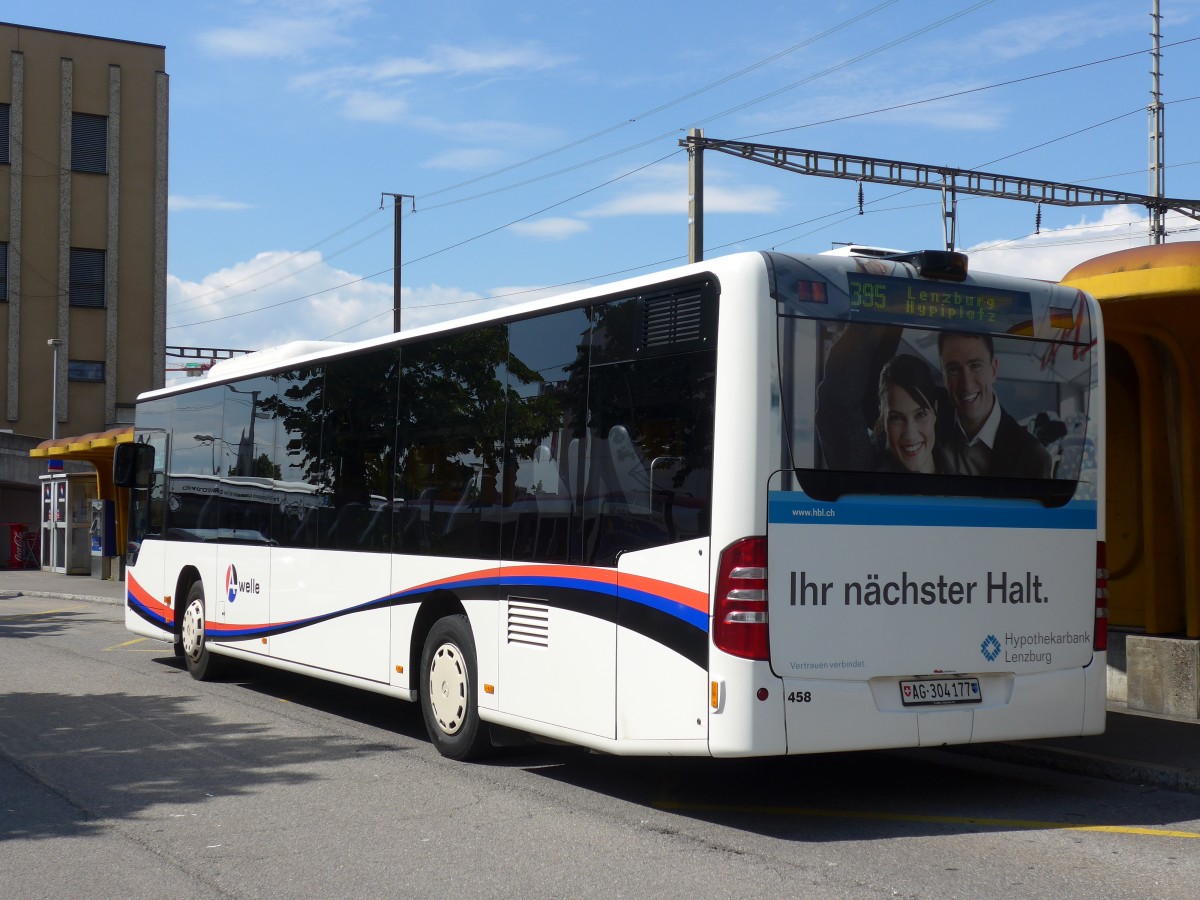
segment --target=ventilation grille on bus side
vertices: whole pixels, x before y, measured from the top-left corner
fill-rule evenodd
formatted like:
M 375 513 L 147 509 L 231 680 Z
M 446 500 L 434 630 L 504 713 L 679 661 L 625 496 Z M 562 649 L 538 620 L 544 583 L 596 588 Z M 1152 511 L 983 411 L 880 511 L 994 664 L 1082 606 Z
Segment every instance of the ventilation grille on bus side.
M 549 638 L 549 611 L 547 606 L 523 598 L 509 597 L 507 607 L 507 643 L 512 644 L 523 644 L 548 648 Z
M 681 294 L 667 294 L 645 298 L 642 324 L 641 347 L 651 349 L 700 340 L 702 336 L 702 298 L 700 290 Z

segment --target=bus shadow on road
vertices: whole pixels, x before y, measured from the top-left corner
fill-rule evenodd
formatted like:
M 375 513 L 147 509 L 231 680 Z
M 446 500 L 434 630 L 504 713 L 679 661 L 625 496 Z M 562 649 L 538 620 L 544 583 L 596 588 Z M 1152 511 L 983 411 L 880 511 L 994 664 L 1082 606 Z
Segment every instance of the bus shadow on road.
M 666 833 L 695 833 L 699 823 L 744 831 L 785 841 L 821 842 L 1040 830 L 1132 830 L 1195 819 L 1195 807 L 1188 814 L 1189 797 L 1054 773 L 1036 768 L 964 757 L 938 749 L 861 752 L 762 759 L 643 759 L 564 753 L 558 765 L 536 764 L 527 769 L 532 774 L 643 806 L 649 815 L 642 827 Z M 1093 818 L 1099 805 L 1104 807 L 1103 822 Z
M 12 611 L 0 613 L 0 638 L 9 638 L 22 639 L 48 637 L 67 631 L 73 624 L 90 617 L 86 610 L 63 609 L 43 612 L 35 610 L 23 611 Z
M 259 695 L 296 704 L 424 743 L 428 743 L 419 707 L 415 704 L 379 694 L 269 667 L 240 659 L 228 658 L 226 671 L 215 681 L 233 684 Z M 183 659 L 173 655 L 163 655 L 152 660 L 164 667 L 187 673 Z
M 325 764 L 361 758 L 363 753 L 402 750 L 390 744 L 365 746 L 359 737 L 292 727 L 285 734 L 267 723 L 221 720 L 203 711 L 203 697 L 159 696 L 118 692 L 65 694 L 47 691 L 0 693 L 0 798 L 0 841 L 89 835 L 104 829 L 106 820 L 135 818 L 153 807 L 178 808 L 214 799 L 260 793 L 264 785 L 312 783 L 328 777 L 321 771 Z

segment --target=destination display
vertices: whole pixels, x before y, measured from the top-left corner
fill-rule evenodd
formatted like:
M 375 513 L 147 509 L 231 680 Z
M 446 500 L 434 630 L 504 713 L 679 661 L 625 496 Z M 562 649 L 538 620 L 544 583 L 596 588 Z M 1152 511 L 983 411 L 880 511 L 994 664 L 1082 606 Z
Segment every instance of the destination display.
M 963 330 L 1009 333 L 1028 329 L 1033 314 L 1030 293 L 967 284 L 923 281 L 879 275 L 850 272 L 848 278 L 850 318 L 861 321 L 946 327 L 951 326 Z

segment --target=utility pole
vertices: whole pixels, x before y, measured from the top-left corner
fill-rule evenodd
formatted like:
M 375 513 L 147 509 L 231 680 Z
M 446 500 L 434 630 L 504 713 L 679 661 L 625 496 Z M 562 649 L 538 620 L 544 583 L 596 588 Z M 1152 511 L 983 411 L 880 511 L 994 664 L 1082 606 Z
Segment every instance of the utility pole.
M 389 196 L 393 198 L 394 204 L 394 264 L 393 268 L 394 276 L 393 301 L 393 329 L 394 333 L 401 331 L 401 251 L 402 245 L 401 216 L 401 200 L 406 199 L 413 201 L 413 209 L 415 213 L 415 196 L 398 193 L 382 192 L 380 209 L 383 209 L 383 197 Z
M 1151 16 L 1153 21 L 1152 40 L 1152 99 L 1149 110 L 1149 195 L 1161 200 L 1165 193 L 1165 140 L 1164 105 L 1161 99 L 1160 79 L 1161 75 L 1160 67 L 1161 57 L 1160 45 L 1161 33 L 1161 20 L 1159 0 L 1153 0 Z M 1165 209 L 1160 204 L 1149 207 L 1150 229 L 1149 239 L 1151 244 L 1162 244 L 1165 239 Z
M 695 263 L 703 260 L 703 222 L 704 214 L 703 191 L 703 129 L 691 128 L 688 133 L 687 145 L 689 162 L 689 197 L 688 212 L 689 218 L 688 257 L 690 263 Z

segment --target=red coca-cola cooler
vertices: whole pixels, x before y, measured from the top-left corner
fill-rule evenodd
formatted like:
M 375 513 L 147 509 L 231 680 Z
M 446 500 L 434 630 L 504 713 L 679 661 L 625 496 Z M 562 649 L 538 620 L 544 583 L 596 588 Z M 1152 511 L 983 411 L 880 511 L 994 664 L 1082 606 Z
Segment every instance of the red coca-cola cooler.
M 39 568 L 36 556 L 36 534 L 25 523 L 0 523 L 0 565 L 8 569 Z

